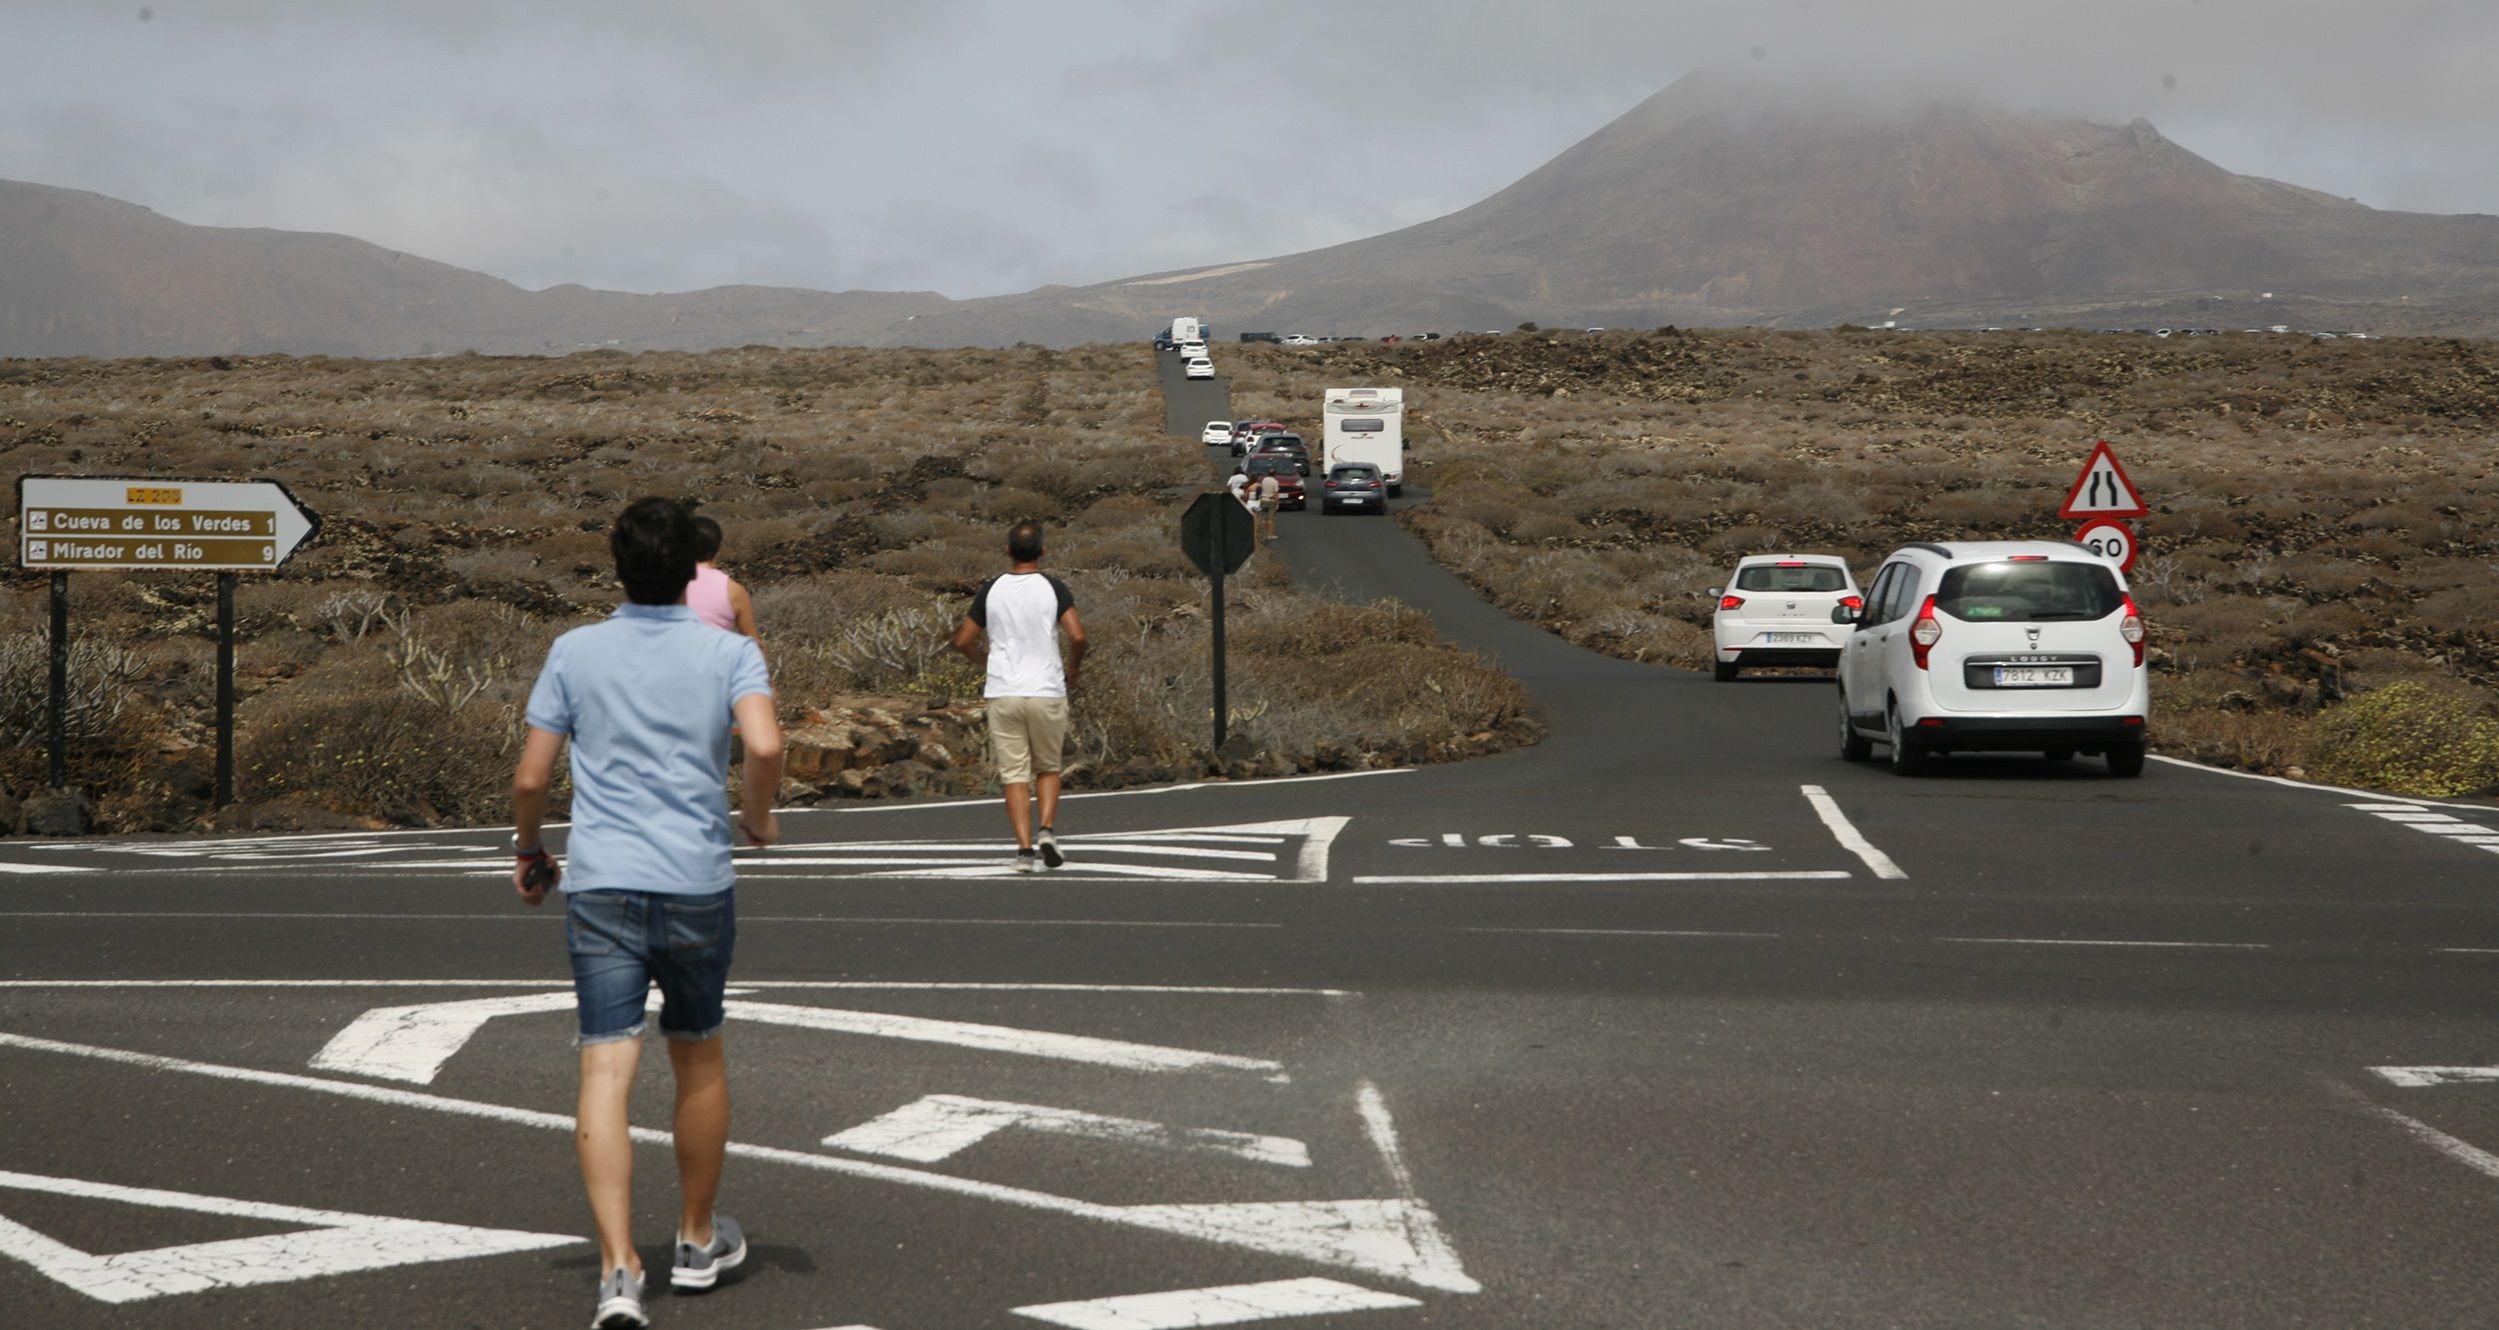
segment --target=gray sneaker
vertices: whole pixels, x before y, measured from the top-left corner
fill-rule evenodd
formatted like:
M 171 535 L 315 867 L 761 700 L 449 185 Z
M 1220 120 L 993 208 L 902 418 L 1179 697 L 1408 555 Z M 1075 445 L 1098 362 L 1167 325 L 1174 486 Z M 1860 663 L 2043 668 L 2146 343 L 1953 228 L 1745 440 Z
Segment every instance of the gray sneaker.
M 640 1330 L 650 1324 L 645 1306 L 643 1281 L 635 1277 L 625 1268 L 619 1267 L 601 1281 L 598 1290 L 599 1299 L 591 1330 Z
M 1042 870 L 1041 862 L 1035 850 L 1030 848 L 1024 848 L 1017 851 L 1013 862 L 1015 871 L 1022 873 L 1036 873 Z
M 1059 847 L 1052 830 L 1043 827 L 1037 834 L 1037 848 L 1045 866 L 1051 869 L 1055 869 L 1065 864 L 1065 858 Z
M 699 1247 L 683 1240 L 681 1234 L 676 1244 L 670 1285 L 675 1289 L 697 1291 L 711 1289 L 724 1273 L 741 1265 L 747 1254 L 747 1245 L 740 1226 L 729 1216 L 715 1214 L 713 1221 L 714 1234 L 710 1243 Z

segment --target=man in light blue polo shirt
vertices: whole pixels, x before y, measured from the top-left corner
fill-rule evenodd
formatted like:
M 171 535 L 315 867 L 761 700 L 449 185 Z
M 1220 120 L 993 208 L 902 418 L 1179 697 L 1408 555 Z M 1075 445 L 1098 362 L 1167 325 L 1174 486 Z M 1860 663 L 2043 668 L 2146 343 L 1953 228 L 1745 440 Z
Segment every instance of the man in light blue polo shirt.
M 567 936 L 579 1013 L 581 1082 L 577 1107 L 577 1150 L 602 1254 L 595 1328 L 647 1326 L 642 1266 L 630 1237 L 632 1149 L 626 1116 L 650 988 L 656 983 L 676 1087 L 674 1135 L 683 1199 L 670 1284 L 680 1290 L 707 1290 L 747 1255 L 739 1225 L 714 1211 L 728 1136 L 729 1104 L 722 1038 L 724 994 L 736 933 L 726 772 L 733 719 L 746 749 L 741 830 L 758 846 L 779 839 L 771 804 L 782 772 L 782 742 L 764 659 L 753 639 L 709 627 L 683 604 L 696 567 L 697 538 L 691 516 L 681 504 L 653 497 L 629 505 L 610 531 L 610 548 L 630 601 L 601 623 L 568 631 L 555 642 L 526 707 L 528 732 L 515 780 L 515 889 L 534 908 L 559 881 L 567 900 Z M 539 840 L 555 761 L 570 738 L 573 796 L 567 873 Z

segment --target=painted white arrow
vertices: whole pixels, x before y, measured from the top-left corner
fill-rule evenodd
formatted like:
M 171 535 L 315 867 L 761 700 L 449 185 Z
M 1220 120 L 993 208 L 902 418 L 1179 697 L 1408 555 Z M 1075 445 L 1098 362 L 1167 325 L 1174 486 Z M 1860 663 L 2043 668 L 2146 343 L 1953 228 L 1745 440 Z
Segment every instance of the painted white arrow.
M 1110 1116 L 1056 1107 L 939 1094 L 926 1096 L 899 1109 L 824 1139 L 827 1146 L 923 1163 L 942 1161 L 1001 1131 L 1012 1128 L 1190 1152 L 1226 1154 L 1252 1162 L 1307 1168 L 1311 1163 L 1307 1144 L 1295 1139 L 1207 1128 L 1183 1128 L 1146 1120 Z
M 0 1187 L 245 1219 L 315 1226 L 303 1231 L 101 1255 L 79 1250 L 5 1217 L 0 1217 L 0 1256 L 12 1257 L 87 1297 L 116 1304 L 213 1289 L 286 1282 L 389 1267 L 542 1249 L 585 1241 L 572 1236 L 483 1228 L 307 1208 L 1 1171 Z
M 1265 1059 L 1068 1034 L 884 1013 L 739 1001 L 726 1002 L 725 1013 L 740 1020 L 824 1031 L 949 1045 L 983 1051 L 1056 1059 L 1142 1072 L 1233 1072 L 1260 1075 L 1281 1083 L 1287 1079 L 1280 1063 Z M 374 1009 L 361 1015 L 313 1057 L 311 1067 L 415 1084 L 430 1084 L 445 1063 L 489 1021 L 499 1016 L 571 1010 L 575 1000 L 570 991 Z
M 896 1165 L 732 1141 L 727 1152 L 734 1157 L 908 1187 L 1019 1208 L 1175 1235 L 1371 1272 L 1425 1287 L 1461 1293 L 1478 1293 L 1482 1286 L 1468 1275 L 1429 1207 L 1415 1196 L 1377 1092 L 1365 1085 L 1361 1104 L 1366 1130 L 1382 1148 L 1402 1198 L 1385 1200 L 1185 1205 L 1112 1205 Z M 413 1090 L 211 1063 L 0 1032 L 0 1047 L 83 1058 L 153 1071 L 295 1090 L 570 1134 L 576 1127 L 571 1113 L 559 1113 L 459 1099 Z M 636 1143 L 670 1145 L 669 1133 L 636 1126 L 628 1133 Z

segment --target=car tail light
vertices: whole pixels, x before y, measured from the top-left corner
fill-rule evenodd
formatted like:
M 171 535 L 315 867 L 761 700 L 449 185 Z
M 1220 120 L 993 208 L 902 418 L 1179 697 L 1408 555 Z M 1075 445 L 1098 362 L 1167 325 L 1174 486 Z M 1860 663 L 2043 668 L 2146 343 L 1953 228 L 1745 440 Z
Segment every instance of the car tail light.
M 1326 488 L 1331 489 L 1335 489 L 1339 487 L 1337 481 L 1331 479 L 1324 482 Z
M 1935 597 L 1926 597 L 1909 633 L 1914 663 L 1921 670 L 1929 669 L 1929 653 L 1942 636 L 1941 626 L 1935 612 Z
M 1777 561 L 1774 566 L 1783 568 L 1794 567 L 1804 567 L 1808 566 L 1805 561 L 1799 560 L 1787 560 L 1785 561 Z
M 2123 610 L 2119 631 L 2132 650 L 2133 665 L 2142 666 L 2145 660 L 2146 629 L 2130 594 L 2124 597 Z
M 1734 610 L 1739 608 L 1745 603 L 1742 597 L 1732 594 L 1722 595 L 1718 608 L 1723 611 Z
M 1841 598 L 1839 603 L 1844 607 L 1853 611 L 1862 612 L 1864 605 L 1863 597 L 1856 595 L 1846 595 Z
M 2033 554 L 2029 555 L 2010 555 L 2008 561 L 2013 562 L 2038 562 L 2047 561 L 2047 556 Z

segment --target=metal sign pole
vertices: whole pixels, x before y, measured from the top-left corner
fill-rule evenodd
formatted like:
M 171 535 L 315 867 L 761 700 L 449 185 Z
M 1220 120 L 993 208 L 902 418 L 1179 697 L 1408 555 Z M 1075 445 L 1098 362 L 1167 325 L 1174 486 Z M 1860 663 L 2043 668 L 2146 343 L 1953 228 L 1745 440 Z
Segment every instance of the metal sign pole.
M 216 686 L 216 745 L 214 788 L 214 805 L 222 809 L 232 802 L 233 769 L 234 655 L 235 595 L 237 575 L 231 572 L 219 572 L 218 579 Z
M 49 757 L 49 785 L 52 790 L 65 788 L 67 758 L 65 713 L 68 652 L 68 576 L 66 572 L 53 572 L 50 581 L 49 706 L 48 723 Z
M 1212 635 L 1213 739 L 1215 750 L 1221 750 L 1228 738 L 1228 714 L 1225 671 L 1225 612 L 1224 575 L 1222 563 L 1219 558 L 1213 565 L 1211 631 Z

